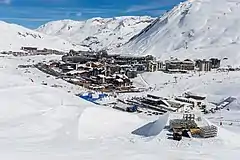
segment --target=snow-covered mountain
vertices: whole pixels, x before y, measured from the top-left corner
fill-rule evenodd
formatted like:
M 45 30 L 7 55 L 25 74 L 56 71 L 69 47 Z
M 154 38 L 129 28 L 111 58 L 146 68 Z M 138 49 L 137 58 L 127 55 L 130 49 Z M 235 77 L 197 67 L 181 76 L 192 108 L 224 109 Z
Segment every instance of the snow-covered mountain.
M 1 21 L 0 22 L 0 51 L 16 51 L 20 50 L 20 48 L 24 46 L 35 47 L 44 48 L 55 49 L 65 51 L 67 51 L 71 49 L 82 50 L 87 50 L 88 48 L 81 46 L 76 46 L 67 41 L 60 38 L 43 34 L 36 31 L 31 30 L 15 24 L 11 24 Z
M 50 35 L 58 36 L 71 42 L 80 45 L 84 45 L 91 48 L 92 50 L 111 49 L 122 46 L 124 44 L 129 41 L 130 38 L 137 34 L 155 19 L 147 16 L 138 17 L 140 16 L 133 17 L 135 16 L 124 17 L 104 18 L 94 18 L 84 21 L 63 20 L 50 22 L 46 24 L 39 27 L 37 31 Z
M 122 47 L 120 52 L 140 55 L 147 54 L 151 54 L 163 59 L 168 58 L 171 56 L 183 58 L 210 58 L 208 57 L 229 58 L 234 64 L 240 64 L 240 15 L 240 0 L 188 0 L 188 1 L 181 3 L 170 11 L 157 19 L 140 33 L 132 38 L 124 47 Z

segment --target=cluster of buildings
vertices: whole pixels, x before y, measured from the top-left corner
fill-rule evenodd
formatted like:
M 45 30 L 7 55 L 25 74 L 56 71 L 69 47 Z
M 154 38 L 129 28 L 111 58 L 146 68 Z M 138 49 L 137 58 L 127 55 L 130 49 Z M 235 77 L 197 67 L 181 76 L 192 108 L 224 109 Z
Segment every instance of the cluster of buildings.
M 173 132 L 173 140 L 178 140 L 179 142 L 182 138 L 183 137 L 189 137 L 187 138 L 196 137 L 200 137 L 205 138 L 216 137 L 218 133 L 218 131 L 217 127 L 213 125 L 209 125 L 208 123 L 204 122 L 203 122 L 201 117 L 196 117 L 195 114 L 183 114 L 183 118 L 179 119 L 174 119 L 170 120 L 169 125 L 170 128 Z
M 137 74 L 148 71 L 148 65 L 150 61 L 155 61 L 155 58 L 152 56 L 146 56 L 138 57 L 132 56 L 112 55 L 108 55 L 105 51 L 95 52 L 89 52 L 79 51 L 81 52 L 70 51 L 69 53 L 62 56 L 62 61 L 48 63 L 49 70 L 54 70 L 60 73 L 62 78 L 67 81 L 76 84 L 83 86 L 90 89 L 104 91 L 104 92 L 113 91 L 125 92 L 130 91 L 136 91 L 132 84 L 131 78 L 136 78 Z
M 212 58 L 208 60 L 204 59 L 205 60 L 196 60 L 196 67 L 200 68 L 199 69 L 199 71 L 211 71 L 211 69 L 216 69 L 220 68 L 220 66 L 221 60 L 220 60 L 216 58 Z
M 68 53 L 61 52 L 56 50 L 44 48 L 45 49 L 40 49 L 36 47 L 21 47 L 21 50 L 18 52 L 3 52 L 6 54 L 12 54 L 16 56 L 43 55 L 55 54 L 58 55 L 63 55 L 61 61 L 52 61 L 48 64 L 40 64 L 36 65 L 39 69 L 49 74 L 63 78 L 65 80 L 78 85 L 81 85 L 90 89 L 105 91 L 116 91 L 114 90 L 123 91 L 136 91 L 132 84 L 131 79 L 144 72 L 148 72 L 163 71 L 169 73 L 176 73 L 174 72 L 186 73 L 189 71 L 211 71 L 211 69 L 218 68 L 220 67 L 220 60 L 213 58 L 209 60 L 195 60 L 195 61 L 188 59 L 184 60 L 174 59 L 173 58 L 164 62 L 157 60 L 153 55 L 141 56 L 122 55 L 116 54 L 109 54 L 103 50 L 98 52 L 84 51 L 76 51 L 72 50 Z
M 109 54 L 103 50 L 98 52 L 82 51 L 78 51 L 70 50 L 70 52 L 62 56 L 62 61 L 54 62 L 48 64 L 49 70 L 59 72 L 54 75 L 61 75 L 61 79 L 62 78 L 72 83 L 76 84 L 95 90 L 108 91 L 112 91 L 116 90 L 121 91 L 127 91 L 134 90 L 131 79 L 137 77 L 137 74 L 140 74 L 144 72 L 148 72 L 163 71 L 169 73 L 176 73 L 174 72 L 186 73 L 189 71 L 209 71 L 213 68 L 220 68 L 220 60 L 213 58 L 209 60 L 197 60 L 193 61 L 189 59 L 182 61 L 177 59 L 173 59 L 165 61 L 166 62 L 156 60 L 156 58 L 150 55 L 146 56 L 136 56 L 113 54 Z M 39 50 L 33 47 L 22 47 L 22 50 L 30 54 L 58 54 L 58 52 L 53 50 L 43 49 L 45 50 Z
M 20 47 L 22 48 L 18 51 L 12 51 L 2 52 L 2 54 L 7 54 L 11 55 L 9 54 L 16 56 L 23 56 L 38 55 L 48 55 L 53 54 L 58 55 L 62 55 L 65 53 L 57 50 L 56 50 L 44 48 L 45 49 L 40 49 L 36 47 Z
M 164 61 L 156 60 L 156 58 L 150 55 L 146 56 L 125 56 L 116 54 L 110 55 L 105 51 L 94 52 L 88 51 L 78 51 L 70 50 L 70 52 L 66 54 L 66 53 L 56 50 L 44 48 L 45 49 L 40 49 L 36 47 L 23 46 L 20 51 L 12 52 L 14 51 L 3 52 L 1 53 L 7 54 L 11 54 L 15 56 L 41 55 L 50 55 L 48 54 L 64 55 L 61 60 L 67 64 L 64 65 L 70 68 L 65 70 L 78 69 L 76 65 L 85 63 L 89 62 L 100 63 L 106 67 L 108 74 L 113 74 L 113 72 L 124 74 L 131 78 L 136 77 L 138 73 L 145 72 L 166 71 L 164 72 L 172 73 L 176 72 L 185 73 L 196 70 L 201 71 L 211 71 L 211 69 L 216 69 L 220 68 L 220 60 L 216 58 L 212 58 L 208 60 L 204 59 L 190 60 L 191 59 L 180 60 L 176 58 L 172 58 L 169 60 Z
M 219 69 L 221 61 L 216 58 L 212 58 L 208 60 L 204 59 L 199 59 L 193 60 L 189 59 L 181 60 L 172 58 L 169 60 L 164 61 L 156 60 L 156 58 L 150 55 L 146 56 L 125 56 L 116 54 L 110 55 L 104 50 L 98 52 L 84 51 L 78 51 L 70 50 L 70 52 L 66 54 L 66 53 L 56 50 L 47 48 L 41 49 L 34 47 L 23 46 L 19 51 L 15 51 L 1 52 L 4 54 L 11 54 L 15 56 L 43 55 L 55 54 L 58 55 L 65 55 L 62 57 L 62 61 L 65 62 L 65 68 L 64 70 L 68 71 L 72 69 L 78 70 L 76 65 L 83 64 L 89 62 L 100 63 L 105 66 L 105 76 L 116 73 L 125 74 L 127 77 L 132 78 L 136 77 L 138 73 L 147 72 L 164 71 L 168 73 L 176 73 L 174 72 L 186 73 L 189 71 L 211 71 L 211 69 Z
M 186 93 L 182 96 L 176 97 L 171 99 L 150 94 L 147 95 L 142 97 L 137 97 L 130 99 L 132 100 L 126 100 L 128 101 L 130 105 L 136 105 L 142 108 L 145 108 L 149 110 L 158 112 L 159 114 L 163 114 L 169 112 L 188 112 L 197 107 L 202 107 L 204 104 L 205 106 L 204 101 L 207 98 L 204 96 L 197 95 L 189 92 L 187 93 Z
M 157 61 L 155 60 L 149 61 L 147 67 L 147 71 L 152 72 L 159 71 L 163 71 L 169 73 L 186 73 L 189 71 L 210 71 L 213 69 L 221 68 L 220 67 L 221 60 L 220 62 L 220 60 L 216 58 L 212 58 L 208 60 L 205 59 L 201 60 L 200 59 L 196 60 L 184 59 L 186 60 L 180 60 L 176 58 L 177 59 L 172 59 L 164 61 L 166 62 L 161 61 Z
M 73 64 L 77 65 L 82 64 L 86 64 L 87 62 L 91 62 L 100 64 L 105 67 L 105 75 L 107 76 L 111 74 L 117 73 L 124 74 L 128 75 L 128 77 L 132 78 L 136 77 L 136 73 L 150 71 L 150 69 L 151 65 L 148 64 L 155 60 L 156 62 L 155 57 L 148 55 L 150 56 L 125 56 L 116 54 L 112 55 L 106 54 L 108 53 L 104 51 L 96 52 L 82 52 L 84 51 L 79 52 L 69 51 L 71 52 L 67 54 L 62 57 L 62 61 L 69 65 Z
M 180 60 L 176 58 L 177 59 L 173 59 L 165 61 L 165 63 L 160 61 L 151 62 L 148 67 L 151 72 L 157 71 L 159 70 L 164 71 L 170 73 L 180 72 L 181 73 L 186 73 L 189 71 L 211 71 L 211 69 L 215 69 L 220 68 L 220 60 L 216 58 L 211 58 L 210 60 L 202 59 L 204 60 L 197 59 L 199 60 L 189 60 L 191 59 Z
M 116 109 L 118 109 L 129 112 L 139 112 L 139 113 L 143 112 L 149 115 L 158 115 L 165 114 L 168 112 L 181 112 L 183 113 L 182 117 L 178 117 L 182 114 L 175 114 L 175 119 L 171 119 L 169 122 L 169 130 L 172 134 L 170 138 L 180 141 L 184 137 L 192 138 L 197 137 L 205 138 L 216 137 L 218 133 L 217 127 L 213 125 L 209 125 L 208 122 L 203 120 L 201 114 L 192 114 L 192 110 L 197 107 L 201 107 L 206 104 L 204 104 L 205 96 L 194 94 L 190 92 L 186 92 L 180 97 L 175 97 L 174 99 L 170 99 L 153 95 L 148 94 L 147 96 L 141 97 L 135 97 L 131 99 L 121 100 L 121 104 L 116 106 Z M 189 108 L 189 110 L 185 109 Z

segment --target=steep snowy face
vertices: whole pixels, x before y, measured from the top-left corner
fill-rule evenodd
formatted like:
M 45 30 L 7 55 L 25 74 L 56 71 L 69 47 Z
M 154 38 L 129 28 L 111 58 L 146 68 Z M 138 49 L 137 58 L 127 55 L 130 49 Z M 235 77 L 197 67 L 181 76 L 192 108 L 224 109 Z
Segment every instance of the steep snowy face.
M 88 48 L 81 46 L 76 46 L 65 40 L 61 39 L 62 38 L 47 35 L 31 30 L 15 24 L 9 24 L 2 21 L 0 21 L 0 36 L 1 34 L 0 41 L 0 51 L 16 51 L 20 50 L 21 47 L 26 46 L 44 48 L 55 49 L 65 51 L 67 51 L 71 49 L 82 50 L 88 50 Z
M 83 45 L 89 47 L 93 50 L 109 49 L 117 48 L 128 42 L 130 38 L 137 34 L 144 28 L 150 24 L 154 19 L 147 16 L 141 17 L 128 17 L 102 18 L 95 18 L 84 21 L 63 20 L 50 22 L 38 28 L 37 31 L 47 34 L 51 35 L 58 36 L 71 42 L 78 45 Z
M 151 54 L 161 58 L 169 58 L 170 56 L 186 58 L 206 58 L 213 57 L 224 58 L 226 57 L 232 60 L 233 63 L 240 63 L 240 55 L 238 51 L 240 48 L 240 0 L 190 0 L 180 4 L 164 15 L 153 22 L 140 33 L 132 38 L 125 46 L 121 48 L 120 52 L 140 55 Z

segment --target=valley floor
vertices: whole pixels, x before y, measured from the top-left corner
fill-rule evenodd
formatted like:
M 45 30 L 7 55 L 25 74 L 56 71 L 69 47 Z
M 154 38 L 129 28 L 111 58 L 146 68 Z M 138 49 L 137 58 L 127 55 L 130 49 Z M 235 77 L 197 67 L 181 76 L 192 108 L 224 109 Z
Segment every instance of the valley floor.
M 61 80 L 50 77 L 34 68 L 24 69 L 16 68 L 20 64 L 29 64 L 60 57 L 54 56 L 17 57 L 8 56 L 4 57 L 0 57 L 0 132 L 0 155 L 3 160 L 27 160 L 33 159 L 37 160 L 48 159 L 55 160 L 78 159 L 129 159 L 133 160 L 148 159 L 172 159 L 176 160 L 199 159 L 239 159 L 240 143 L 240 131 L 238 121 L 239 113 L 238 104 L 233 105 L 230 111 L 223 110 L 219 113 L 206 116 L 206 120 L 210 123 L 218 124 L 219 117 L 223 119 L 235 121 L 231 126 L 226 123 L 221 127 L 219 127 L 219 136 L 215 138 L 205 139 L 198 138 L 190 139 L 185 138 L 179 142 L 174 141 L 169 137 L 169 133 L 165 128 L 160 134 L 156 136 L 146 138 L 140 137 L 131 133 L 135 130 L 157 119 L 158 117 L 149 118 L 135 114 L 130 114 L 104 107 L 96 106 L 73 95 L 85 90 L 83 88 L 69 84 Z M 151 87 L 152 90 L 142 94 L 152 93 L 166 97 L 170 97 L 176 95 L 180 95 L 186 91 L 192 91 L 207 95 L 208 101 L 213 102 L 218 101 L 228 96 L 233 96 L 239 99 L 240 75 L 238 72 L 222 73 L 196 73 L 184 75 L 170 75 L 159 72 L 153 73 L 145 73 L 134 80 L 134 83 L 140 87 Z M 121 96 L 135 96 L 138 94 L 126 94 Z M 155 122 L 152 129 L 159 129 Z M 175 114 L 169 114 L 170 118 L 179 115 Z M 174 76 L 178 76 L 176 84 Z M 55 83 L 59 88 L 52 87 Z M 43 86 L 43 82 L 48 84 Z

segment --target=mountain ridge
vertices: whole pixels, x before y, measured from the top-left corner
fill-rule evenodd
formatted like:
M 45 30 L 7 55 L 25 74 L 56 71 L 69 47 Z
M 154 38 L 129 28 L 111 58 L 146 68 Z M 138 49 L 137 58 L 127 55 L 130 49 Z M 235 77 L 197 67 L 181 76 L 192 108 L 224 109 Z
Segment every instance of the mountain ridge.
M 45 24 L 36 29 L 39 32 L 44 33 L 50 35 L 58 36 L 69 41 L 69 42 L 73 43 L 77 45 L 82 45 L 90 48 L 95 51 L 104 49 L 111 50 L 119 47 L 126 43 L 133 36 L 138 33 L 152 22 L 155 18 L 147 16 L 124 16 L 122 17 L 104 18 L 98 17 L 89 19 L 85 21 L 64 20 L 54 21 Z
M 230 59 L 233 64 L 240 64 L 240 60 L 235 58 L 240 56 L 237 51 L 240 49 L 240 19 L 238 15 L 240 15 L 240 0 L 230 1 L 232 0 L 188 0 L 177 5 L 173 9 L 157 19 L 135 37 L 131 38 L 129 42 L 121 48 L 116 50 L 115 52 L 132 54 L 137 55 L 145 55 L 150 54 L 163 59 L 168 59 L 169 57 L 192 58 L 207 58 L 216 57 L 222 59 L 226 57 Z
M 0 41 L 0 51 L 18 51 L 24 46 L 32 47 L 45 48 L 54 49 L 64 51 L 68 51 L 72 49 L 79 50 L 88 50 L 88 48 L 74 45 L 67 41 L 55 36 L 51 36 L 40 33 L 24 27 L 16 24 L 12 24 L 4 22 L 5 21 L 0 21 L 0 33 L 2 38 Z

